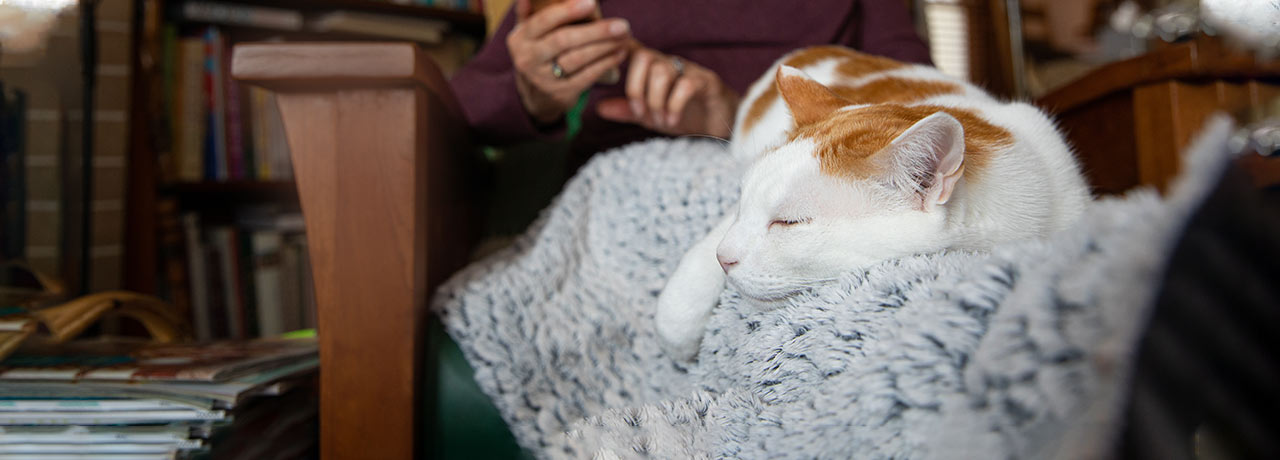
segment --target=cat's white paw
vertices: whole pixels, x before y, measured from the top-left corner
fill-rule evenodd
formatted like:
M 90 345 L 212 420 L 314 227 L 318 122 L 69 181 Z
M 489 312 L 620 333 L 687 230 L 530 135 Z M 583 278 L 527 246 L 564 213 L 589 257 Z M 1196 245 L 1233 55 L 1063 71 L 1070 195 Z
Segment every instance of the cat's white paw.
M 696 355 L 707 323 L 724 287 L 725 275 L 716 257 L 716 249 L 733 221 L 733 214 L 726 216 L 702 239 L 686 252 L 658 298 L 655 320 L 656 331 L 662 346 L 669 355 L 678 360 L 692 360 Z
M 664 350 L 674 359 L 683 360 L 691 360 L 696 356 L 710 316 L 718 302 L 723 286 L 723 277 L 689 276 L 682 278 L 673 277 L 658 298 L 658 306 L 655 318 L 656 331 Z

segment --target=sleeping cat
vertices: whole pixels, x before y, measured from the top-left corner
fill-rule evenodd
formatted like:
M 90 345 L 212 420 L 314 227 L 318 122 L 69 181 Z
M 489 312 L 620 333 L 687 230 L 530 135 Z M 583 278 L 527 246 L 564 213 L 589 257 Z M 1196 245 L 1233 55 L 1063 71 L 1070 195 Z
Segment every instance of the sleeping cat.
M 1078 165 L 1048 116 L 1028 104 L 999 102 L 976 87 L 926 66 L 906 64 L 836 46 L 802 49 L 783 57 L 750 88 L 739 109 L 730 148 L 736 161 L 750 164 L 743 178 L 739 206 L 687 252 L 660 295 L 655 320 L 659 337 L 672 357 L 686 360 L 695 356 L 704 328 L 728 278 L 742 295 L 766 307 L 809 286 L 890 259 L 953 248 L 982 250 L 1000 242 L 1036 237 L 1064 228 L 1079 216 L 1090 199 Z

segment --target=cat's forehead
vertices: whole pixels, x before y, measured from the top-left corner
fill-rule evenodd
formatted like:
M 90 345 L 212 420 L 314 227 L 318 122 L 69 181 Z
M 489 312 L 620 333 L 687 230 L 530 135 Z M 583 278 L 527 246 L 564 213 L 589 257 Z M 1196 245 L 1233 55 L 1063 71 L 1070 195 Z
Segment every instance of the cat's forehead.
M 820 171 L 828 176 L 852 179 L 864 179 L 880 177 L 896 164 L 890 157 L 888 147 L 900 136 L 919 121 L 938 112 L 945 112 L 958 120 L 964 128 L 966 172 L 971 173 L 981 171 L 992 151 L 1009 145 L 1013 138 L 1010 132 L 989 122 L 984 118 L 970 110 L 948 107 L 923 105 L 874 104 L 845 108 L 818 122 L 796 128 L 791 135 L 790 142 L 802 141 L 811 147 L 812 156 L 817 159 Z
M 879 158 L 890 144 L 915 123 L 937 111 L 931 108 L 890 104 L 878 104 L 852 107 L 834 112 L 830 117 L 816 123 L 796 128 L 792 135 L 792 142 L 805 141 L 812 145 L 812 154 L 817 160 L 821 172 L 829 176 L 862 179 L 881 176 L 892 163 Z
M 770 218 L 777 214 L 826 215 L 835 216 L 861 212 L 867 207 L 862 205 L 878 196 L 859 181 L 834 177 L 821 173 L 818 159 L 812 155 L 813 144 L 805 140 L 799 140 L 783 146 L 771 154 L 760 158 L 745 175 L 741 197 L 745 208 L 762 214 L 761 218 Z

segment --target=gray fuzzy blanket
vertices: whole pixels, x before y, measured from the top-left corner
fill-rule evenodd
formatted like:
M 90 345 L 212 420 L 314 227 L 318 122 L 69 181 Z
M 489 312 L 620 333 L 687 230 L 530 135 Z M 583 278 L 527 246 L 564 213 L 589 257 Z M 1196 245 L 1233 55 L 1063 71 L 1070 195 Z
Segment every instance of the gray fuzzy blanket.
M 1097 202 L 1074 228 L 1045 240 L 1007 244 L 990 253 L 944 252 L 891 261 L 796 296 L 785 307 L 762 312 L 727 289 L 712 319 L 696 363 L 677 363 L 660 352 L 652 321 L 656 298 L 684 251 L 705 234 L 736 198 L 738 175 L 723 144 L 694 140 L 651 140 L 599 155 L 569 183 L 558 199 L 513 246 L 461 272 L 439 290 L 433 306 L 475 370 L 480 387 L 493 399 L 521 445 L 543 458 L 1084 458 L 1105 456 L 1116 429 L 1133 351 L 1169 248 L 1187 217 L 1227 162 L 1220 152 L 1229 127 L 1219 121 L 1194 149 L 1196 164 L 1165 199 L 1148 190 Z

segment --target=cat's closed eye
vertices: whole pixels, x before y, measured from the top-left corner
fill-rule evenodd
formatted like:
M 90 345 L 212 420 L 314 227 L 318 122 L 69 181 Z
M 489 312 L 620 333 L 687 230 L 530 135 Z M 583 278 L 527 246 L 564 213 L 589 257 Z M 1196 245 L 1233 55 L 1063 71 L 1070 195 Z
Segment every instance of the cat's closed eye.
M 813 219 L 810 218 L 806 218 L 802 219 L 776 219 L 770 222 L 769 229 L 771 230 L 777 226 L 786 227 L 796 226 L 796 225 L 808 223 Z

